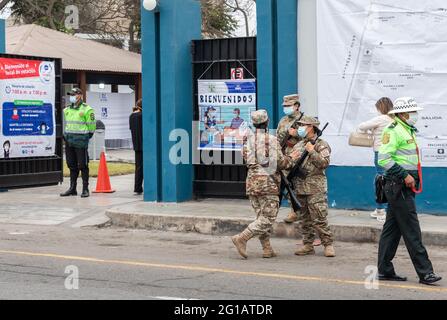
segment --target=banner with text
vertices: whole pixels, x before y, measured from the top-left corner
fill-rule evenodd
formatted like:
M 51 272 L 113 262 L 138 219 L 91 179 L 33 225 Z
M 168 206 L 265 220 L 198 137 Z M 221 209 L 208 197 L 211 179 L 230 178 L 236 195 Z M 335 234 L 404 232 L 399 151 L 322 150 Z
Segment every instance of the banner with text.
M 348 134 L 356 130 L 360 123 L 379 115 L 374 104 L 382 97 L 388 97 L 393 101 L 399 97 L 407 96 L 414 97 L 418 103 L 425 108 L 417 125 L 419 132 L 419 142 L 424 166 L 447 167 L 446 155 L 447 128 L 445 124 L 447 117 L 447 62 L 444 55 L 447 48 L 447 3 L 442 0 L 376 0 L 317 0 L 318 74 L 318 109 L 321 122 L 331 122 L 325 136 L 334 151 L 332 161 L 333 165 L 353 166 L 372 166 L 372 149 L 353 147 L 348 145 Z
M 198 97 L 200 118 L 199 125 L 199 150 L 241 150 L 246 131 L 251 125 L 251 113 L 256 110 L 256 80 L 252 79 L 245 80 L 198 80 Z
M 41 157 L 54 155 L 56 142 L 55 113 L 55 67 L 54 62 L 6 58 L 0 58 L 0 147 L 0 158 Z

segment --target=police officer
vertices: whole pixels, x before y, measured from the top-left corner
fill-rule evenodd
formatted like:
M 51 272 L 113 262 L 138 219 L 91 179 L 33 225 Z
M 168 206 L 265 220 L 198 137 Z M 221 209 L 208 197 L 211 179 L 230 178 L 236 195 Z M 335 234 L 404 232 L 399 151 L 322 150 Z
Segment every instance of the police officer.
M 427 251 L 422 243 L 421 232 L 415 205 L 415 194 L 423 190 L 416 190 L 420 185 L 421 171 L 419 155 L 416 138 L 417 129 L 415 127 L 418 118 L 418 114 L 423 108 L 418 106 L 413 98 L 404 97 L 395 100 L 393 110 L 388 114 L 395 115 L 394 122 L 383 131 L 382 138 L 382 146 L 379 151 L 379 165 L 385 169 L 385 184 L 384 191 L 388 201 L 388 210 L 379 245 L 378 262 L 379 280 L 396 281 L 406 281 L 407 277 L 397 276 L 392 262 L 402 236 L 421 283 L 426 284 L 432 284 L 442 279 L 435 275 L 432 264 L 429 259 Z
M 269 119 L 266 110 L 260 110 L 252 113 L 252 121 L 255 128 L 255 132 L 250 134 L 244 144 L 243 151 L 243 156 L 246 161 L 248 169 L 248 173 L 246 183 L 246 191 L 248 196 L 257 216 L 256 220 L 252 223 L 241 233 L 233 237 L 232 240 L 242 258 L 247 258 L 246 247 L 247 241 L 255 236 L 259 236 L 263 251 L 263 258 L 271 258 L 277 256 L 270 245 L 270 237 L 272 230 L 272 226 L 276 219 L 279 209 L 279 192 L 281 179 L 279 170 L 290 169 L 294 159 L 297 159 L 297 153 L 293 153 L 289 156 L 284 156 L 279 145 L 277 138 L 267 133 Z
M 298 134 L 302 140 L 292 149 L 302 154 L 306 149 L 309 153 L 302 166 L 302 171 L 304 175 L 295 177 L 292 180 L 298 199 L 301 205 L 301 225 L 303 232 L 303 240 L 304 246 L 295 252 L 296 255 L 306 255 L 315 254 L 314 245 L 316 230 L 324 247 L 324 255 L 327 257 L 335 257 L 335 251 L 333 246 L 334 238 L 332 233 L 329 227 L 327 218 L 328 212 L 327 185 L 327 180 L 325 170 L 330 165 L 330 159 L 331 149 L 327 142 L 319 138 L 314 145 L 313 142 L 318 131 L 319 121 L 312 117 L 304 116 L 299 122 Z
M 90 106 L 83 102 L 83 92 L 78 88 L 73 88 L 69 94 L 70 98 L 70 105 L 64 109 L 64 135 L 67 165 L 70 170 L 70 188 L 59 196 L 64 197 L 77 195 L 77 181 L 80 170 L 82 176 L 83 186 L 81 198 L 85 198 L 90 196 L 88 185 L 89 187 L 88 147 L 89 141 L 93 136 L 96 129 L 96 123 L 94 111 Z
M 283 101 L 283 110 L 285 115 L 280 121 L 278 125 L 277 132 L 277 136 L 283 151 L 287 155 L 291 153 L 293 148 L 301 139 L 297 133 L 297 129 L 292 127 L 295 122 L 302 116 L 302 114 L 299 109 L 300 109 L 299 94 L 291 94 L 293 95 L 284 96 Z M 287 218 L 283 220 L 287 223 L 292 223 L 298 220 L 298 215 L 291 209 L 287 217 Z

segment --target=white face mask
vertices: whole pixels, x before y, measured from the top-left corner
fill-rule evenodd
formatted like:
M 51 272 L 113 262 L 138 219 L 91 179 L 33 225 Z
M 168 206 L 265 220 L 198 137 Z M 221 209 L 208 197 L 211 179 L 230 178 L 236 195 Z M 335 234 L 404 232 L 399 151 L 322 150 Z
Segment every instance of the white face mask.
M 77 97 L 75 96 L 70 96 L 70 102 L 72 103 L 76 103 L 77 101 Z
M 418 112 L 413 112 L 409 113 L 409 119 L 405 122 L 408 122 L 406 123 L 412 126 L 415 126 L 418 121 L 419 117 L 419 116 Z

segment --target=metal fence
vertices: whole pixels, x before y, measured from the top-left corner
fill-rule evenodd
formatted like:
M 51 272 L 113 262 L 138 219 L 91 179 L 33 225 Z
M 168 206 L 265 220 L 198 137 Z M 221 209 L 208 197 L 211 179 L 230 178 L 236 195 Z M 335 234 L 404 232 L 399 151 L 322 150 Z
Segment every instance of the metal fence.
M 231 78 L 231 68 L 246 68 L 246 74 L 250 73 L 256 77 L 257 73 L 256 56 L 256 37 L 248 37 L 246 38 L 216 39 L 208 40 L 197 40 L 192 43 L 194 97 L 193 106 L 193 113 L 195 122 L 199 120 L 198 92 L 198 79 L 214 79 L 218 80 Z M 211 151 L 211 157 L 213 152 L 221 152 L 221 159 L 233 159 L 232 164 L 220 165 L 195 165 L 194 172 L 194 193 L 196 197 L 245 197 L 245 182 L 247 174 L 247 170 L 245 166 L 238 165 L 234 164 L 242 162 L 235 160 L 241 157 L 239 152 L 219 151 Z
M 0 188 L 26 187 L 31 186 L 47 185 L 56 184 L 63 181 L 63 163 L 62 154 L 63 150 L 62 123 L 62 63 L 61 59 L 48 58 L 0 54 L 1 58 L 12 58 L 32 60 L 51 61 L 55 62 L 56 82 L 55 94 L 56 96 L 55 108 L 56 128 L 56 152 L 54 156 L 50 157 L 14 158 L 10 159 L 0 159 Z

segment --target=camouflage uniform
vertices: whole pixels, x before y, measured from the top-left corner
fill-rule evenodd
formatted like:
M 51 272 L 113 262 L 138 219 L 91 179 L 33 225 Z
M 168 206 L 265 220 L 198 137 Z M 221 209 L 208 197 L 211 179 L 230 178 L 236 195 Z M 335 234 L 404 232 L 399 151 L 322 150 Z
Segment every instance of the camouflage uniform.
M 287 115 L 281 119 L 278 125 L 277 132 L 276 132 L 278 140 L 282 146 L 282 149 L 285 155 L 289 155 L 292 151 L 294 146 L 300 141 L 303 140 L 299 137 L 293 137 L 289 136 L 289 130 L 294 123 L 302 116 L 302 112 L 296 112 L 291 115 Z M 295 94 L 293 95 L 285 96 L 283 99 L 283 107 L 291 106 L 295 106 L 299 101 L 299 95 Z M 299 219 L 299 212 L 294 212 L 291 205 L 289 195 L 287 197 L 291 211 L 287 217 L 284 221 L 287 223 L 293 223 Z M 288 176 L 288 171 L 284 169 L 284 175 Z
M 334 239 L 329 227 L 327 218 L 328 212 L 327 187 L 327 180 L 325 170 L 330 165 L 330 159 L 331 149 L 327 142 L 319 138 L 315 145 L 315 150 L 311 152 L 302 167 L 306 177 L 302 179 L 298 177 L 293 178 L 293 184 L 302 208 L 301 209 L 302 221 L 301 226 L 303 231 L 304 241 L 304 245 L 312 245 L 315 238 L 315 231 L 317 231 L 324 247 L 332 245 Z M 294 150 L 298 150 L 303 154 L 306 144 L 311 141 L 307 138 L 295 145 Z M 304 117 L 302 121 L 306 121 L 306 119 L 311 117 Z
M 256 235 L 270 236 L 272 225 L 277 216 L 279 208 L 279 195 L 281 180 L 279 169 L 289 169 L 292 163 L 291 159 L 283 155 L 276 137 L 265 133 L 258 133 L 257 135 L 253 134 L 248 140 L 244 147 L 244 154 L 248 168 L 248 173 L 246 183 L 246 192 L 257 215 L 257 219 L 253 223 L 249 225 L 249 229 Z M 267 158 L 265 152 L 269 152 Z
M 256 220 L 252 223 L 239 235 L 232 238 L 233 242 L 242 256 L 246 258 L 245 247 L 247 240 L 258 235 L 264 250 L 264 257 L 268 258 L 275 255 L 270 245 L 269 240 L 272 230 L 272 226 L 276 219 L 279 209 L 279 193 L 281 181 L 279 170 L 285 169 L 289 169 L 294 161 L 289 157 L 283 155 L 280 146 L 276 137 L 260 130 L 255 133 L 250 134 L 244 144 L 243 151 L 243 156 L 246 161 L 248 169 L 246 184 L 246 192 L 255 211 L 256 215 Z M 261 124 L 269 121 L 266 110 L 260 110 L 253 113 L 252 118 L 254 124 Z
M 295 121 L 301 117 L 301 112 L 296 112 L 291 115 L 287 115 L 281 119 L 278 125 L 276 134 L 278 139 L 281 144 L 285 144 L 283 150 L 286 155 L 289 155 L 292 151 L 293 147 L 302 139 L 298 137 L 291 137 L 286 141 L 284 141 L 289 135 L 288 131 Z M 299 102 L 299 95 L 291 95 L 289 96 L 285 96 L 284 99 L 283 106 L 293 106 Z

